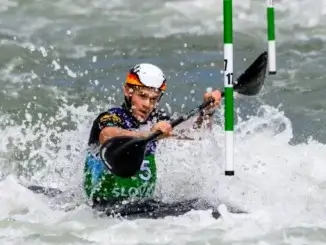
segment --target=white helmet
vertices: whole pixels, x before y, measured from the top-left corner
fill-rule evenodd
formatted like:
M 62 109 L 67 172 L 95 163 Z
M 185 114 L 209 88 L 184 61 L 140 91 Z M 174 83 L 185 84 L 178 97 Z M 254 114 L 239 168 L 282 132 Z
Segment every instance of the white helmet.
M 158 89 L 161 91 L 165 91 L 166 89 L 166 80 L 165 76 L 160 68 L 154 65 L 146 63 L 142 63 L 135 66 L 131 69 L 127 75 L 126 82 L 124 83 L 128 84 L 133 85 L 150 87 Z

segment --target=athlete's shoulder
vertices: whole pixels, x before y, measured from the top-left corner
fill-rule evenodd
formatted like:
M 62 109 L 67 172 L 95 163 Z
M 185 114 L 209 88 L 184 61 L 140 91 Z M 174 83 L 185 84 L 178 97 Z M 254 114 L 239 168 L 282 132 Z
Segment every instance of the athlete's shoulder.
M 97 116 L 96 120 L 102 127 L 107 126 L 119 126 L 123 124 L 124 118 L 124 112 L 122 108 L 118 107 L 113 107 L 109 109 L 108 110 L 101 113 Z
M 98 140 L 100 132 L 106 127 L 118 127 L 123 128 L 124 126 L 124 120 L 121 113 L 120 112 L 119 108 L 110 108 L 109 110 L 99 113 L 93 122 L 92 128 L 90 133 L 89 144 L 98 143 Z

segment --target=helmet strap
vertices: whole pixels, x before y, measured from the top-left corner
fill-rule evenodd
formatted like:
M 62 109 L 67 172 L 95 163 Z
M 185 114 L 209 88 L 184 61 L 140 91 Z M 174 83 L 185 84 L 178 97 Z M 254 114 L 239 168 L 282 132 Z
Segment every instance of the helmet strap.
M 126 108 L 127 109 L 129 109 L 127 110 L 131 112 L 132 107 L 131 102 L 131 97 L 124 96 L 124 100 Z

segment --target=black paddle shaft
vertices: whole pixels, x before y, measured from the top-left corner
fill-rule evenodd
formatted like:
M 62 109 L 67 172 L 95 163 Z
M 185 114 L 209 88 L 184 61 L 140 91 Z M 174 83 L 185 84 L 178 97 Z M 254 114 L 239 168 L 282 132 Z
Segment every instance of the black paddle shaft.
M 100 157 L 110 172 L 119 177 L 128 178 L 135 175 L 140 169 L 143 162 L 147 146 L 148 143 L 158 138 L 163 132 L 158 131 L 145 138 L 126 136 L 119 136 L 108 139 L 100 148 Z M 263 52 L 239 77 L 234 83 L 233 89 L 238 93 L 250 96 L 258 94 L 264 83 L 267 65 L 267 52 Z M 208 106 L 208 105 L 214 101 L 210 100 L 203 103 L 196 108 L 190 110 L 187 114 L 183 115 L 171 122 L 171 126 L 174 127 L 187 120 Z M 222 91 L 222 95 L 224 98 L 224 94 Z
M 241 94 L 249 96 L 256 95 L 261 89 L 264 83 L 267 65 L 267 60 L 268 56 L 267 52 L 263 52 L 238 78 L 233 85 L 233 90 Z M 171 122 L 171 126 L 174 127 L 187 120 L 196 114 L 204 109 L 209 105 L 214 102 L 213 99 L 211 99 L 205 102 L 204 102 L 199 106 L 191 110 L 186 114 L 176 119 Z M 160 131 L 158 131 L 149 136 L 146 140 L 148 142 L 154 140 L 162 134 Z M 221 94 L 223 98 L 225 95 L 224 90 Z
M 186 114 L 181 116 L 174 120 L 170 123 L 172 127 L 173 128 L 177 126 L 183 122 L 187 120 L 191 117 L 195 115 L 204 109 L 209 105 L 214 102 L 213 99 L 211 99 L 207 101 L 202 103 L 201 105 L 191 110 Z M 154 133 L 147 138 L 146 139 L 147 142 L 154 140 L 162 134 L 162 132 L 158 131 Z M 224 96 L 224 93 L 221 94 Z

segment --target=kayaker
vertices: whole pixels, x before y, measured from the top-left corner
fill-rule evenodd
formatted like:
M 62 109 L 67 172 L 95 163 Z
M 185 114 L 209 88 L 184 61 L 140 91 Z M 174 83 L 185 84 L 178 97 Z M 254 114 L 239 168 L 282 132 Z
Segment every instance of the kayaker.
M 138 173 L 130 178 L 121 178 L 111 173 L 104 165 L 99 156 L 99 149 L 101 144 L 111 137 L 120 136 L 124 135 L 138 137 L 145 137 L 154 132 L 160 130 L 164 135 L 160 138 L 173 137 L 172 128 L 169 122 L 170 117 L 162 110 L 158 110 L 157 107 L 160 100 L 167 88 L 166 78 L 162 70 L 158 67 L 152 64 L 143 63 L 135 66 L 128 72 L 125 82 L 123 86 L 124 100 L 121 106 L 111 108 L 99 114 L 94 121 L 91 129 L 88 143 L 89 147 L 85 163 L 85 169 L 84 188 L 87 195 L 95 204 L 100 204 L 133 198 L 148 198 L 153 196 L 157 177 L 155 158 L 155 153 L 157 141 L 151 142 L 148 146 L 142 166 Z M 212 92 L 206 92 L 203 97 L 204 102 L 213 97 L 214 103 L 201 113 L 194 122 L 194 127 L 199 128 L 203 126 L 204 119 L 210 120 L 215 110 L 220 105 L 221 95 L 220 91 L 216 90 Z

